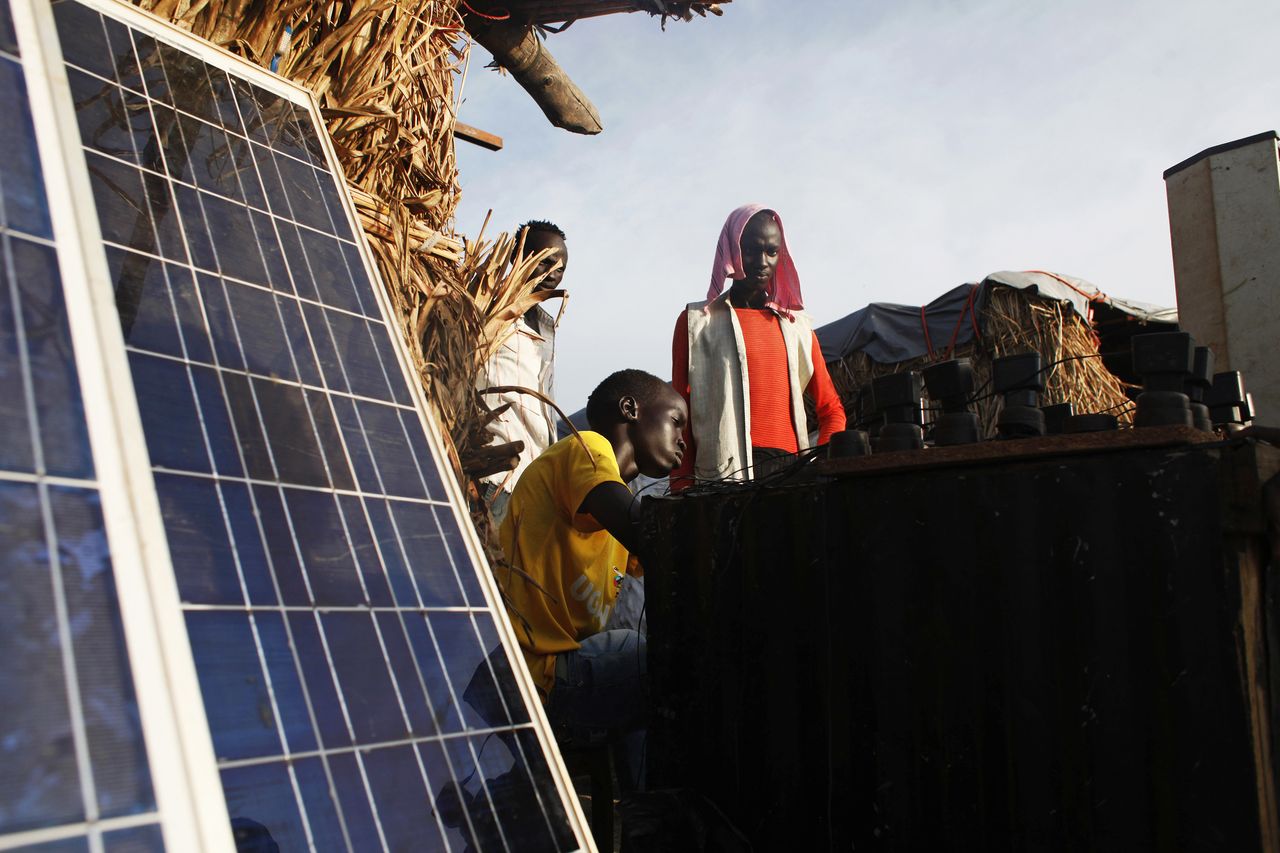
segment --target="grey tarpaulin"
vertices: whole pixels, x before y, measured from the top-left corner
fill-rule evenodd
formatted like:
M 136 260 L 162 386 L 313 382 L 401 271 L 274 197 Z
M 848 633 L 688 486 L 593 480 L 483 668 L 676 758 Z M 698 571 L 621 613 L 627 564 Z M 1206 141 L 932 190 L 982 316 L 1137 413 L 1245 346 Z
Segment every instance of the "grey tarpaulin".
M 816 330 L 825 361 L 833 362 L 860 350 L 879 363 L 894 363 L 925 356 L 929 351 L 942 352 L 952 345 L 960 346 L 972 341 L 991 285 L 1003 285 L 1032 292 L 1047 298 L 1069 302 L 1077 313 L 1088 320 L 1090 303 L 1103 303 L 1146 322 L 1177 323 L 1176 310 L 1108 296 L 1088 282 L 1071 276 L 1038 271 L 1004 271 L 987 275 L 980 284 L 967 283 L 950 290 L 923 307 L 881 303 L 874 303 Z
M 569 420 L 578 431 L 590 429 L 587 420 L 585 407 L 574 412 L 568 416 Z M 568 437 L 571 433 L 568 425 L 564 419 L 557 419 L 556 425 L 557 433 L 557 440 Z

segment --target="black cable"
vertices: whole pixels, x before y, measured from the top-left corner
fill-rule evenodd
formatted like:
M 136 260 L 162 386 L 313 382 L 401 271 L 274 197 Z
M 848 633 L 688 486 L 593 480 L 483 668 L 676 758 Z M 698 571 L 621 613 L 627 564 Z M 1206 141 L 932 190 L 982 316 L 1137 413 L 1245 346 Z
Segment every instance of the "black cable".
M 717 478 L 695 479 L 693 484 L 678 494 L 692 496 L 730 491 L 740 491 L 746 488 L 758 488 L 787 478 L 822 453 L 824 447 L 811 447 L 793 454 L 794 460 L 764 476 L 750 479 L 742 479 L 737 476 L 758 466 L 745 466 L 732 470 Z
M 1125 411 L 1121 411 L 1120 415 L 1124 414 L 1131 408 L 1136 408 L 1134 401 L 1129 399 L 1124 400 L 1093 414 L 1105 414 L 1120 408 L 1125 407 Z
M 1034 379 L 1039 375 L 1069 361 L 1082 360 L 1092 358 L 1102 358 L 1100 353 L 1067 356 L 1042 366 L 1037 370 L 1031 373 L 1017 384 L 1021 385 Z M 1000 393 L 994 391 L 988 394 L 977 396 L 981 388 L 974 392 L 974 396 L 965 401 L 967 406 L 998 395 Z M 993 382 L 994 376 L 992 376 L 981 386 L 984 388 Z

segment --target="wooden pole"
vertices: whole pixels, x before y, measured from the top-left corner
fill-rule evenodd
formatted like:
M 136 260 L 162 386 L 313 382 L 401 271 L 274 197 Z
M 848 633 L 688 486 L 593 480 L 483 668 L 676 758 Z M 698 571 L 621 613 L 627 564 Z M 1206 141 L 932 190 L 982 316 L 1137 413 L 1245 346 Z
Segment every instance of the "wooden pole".
M 501 67 L 505 68 L 532 97 L 553 125 L 576 133 L 594 135 L 603 130 L 599 115 L 593 104 L 560 67 L 531 27 L 508 22 L 486 23 L 482 25 L 470 15 L 467 20 L 468 29 L 477 42 L 487 49 Z

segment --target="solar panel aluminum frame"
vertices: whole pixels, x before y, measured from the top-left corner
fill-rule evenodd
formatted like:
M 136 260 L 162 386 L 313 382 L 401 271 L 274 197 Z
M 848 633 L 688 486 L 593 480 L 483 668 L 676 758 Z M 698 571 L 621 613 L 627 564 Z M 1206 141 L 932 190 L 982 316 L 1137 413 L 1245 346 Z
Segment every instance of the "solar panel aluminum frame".
M 164 839 L 169 849 L 231 849 L 233 843 L 193 661 L 188 642 L 120 328 L 88 175 L 83 166 L 78 127 L 50 4 L 37 0 L 9 0 L 22 61 L 64 289 L 66 309 L 93 457 L 96 467 L 123 628 Z M 68 826 L 7 836 L 0 847 L 19 846 L 63 838 Z M 100 836 L 90 831 L 91 850 L 102 850 Z
M 126 638 L 166 845 L 171 850 L 233 850 L 229 820 L 160 510 L 90 182 L 84 160 L 74 106 L 51 6 L 46 0 L 9 0 L 21 48 L 63 276 L 71 331 L 111 547 Z M 453 510 L 461 517 L 460 530 L 503 644 L 513 663 L 511 667 L 581 850 L 596 849 L 518 645 L 477 535 L 466 518 L 466 500 L 451 471 L 443 469 L 444 447 L 402 338 L 394 332 L 392 345 Z M 177 46 L 301 107 L 321 128 L 319 105 L 313 93 L 119 0 L 77 0 L 146 34 Z M 366 241 L 357 239 L 358 253 L 374 285 L 381 318 L 394 330 L 400 328 Z M 319 134 L 326 164 L 336 177 L 343 175 L 327 133 Z M 363 233 L 350 196 L 342 190 L 342 207 L 354 234 Z

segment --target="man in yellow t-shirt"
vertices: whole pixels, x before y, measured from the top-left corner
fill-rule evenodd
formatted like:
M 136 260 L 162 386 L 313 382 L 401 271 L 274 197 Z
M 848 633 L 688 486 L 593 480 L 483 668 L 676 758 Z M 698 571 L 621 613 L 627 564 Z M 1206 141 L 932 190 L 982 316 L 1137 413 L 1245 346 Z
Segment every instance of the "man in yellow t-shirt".
M 624 370 L 607 377 L 590 396 L 586 413 L 591 429 L 556 443 L 530 464 L 517 483 L 498 536 L 511 567 L 498 574 L 526 662 L 559 738 L 593 731 L 633 729 L 643 725 L 647 692 L 644 637 L 634 630 L 604 630 L 631 555 L 643 556 L 644 545 L 638 503 L 626 485 L 640 475 L 664 477 L 680 463 L 685 447 L 682 435 L 687 419 L 687 405 L 669 384 L 641 370 Z M 630 560 L 632 572 L 638 572 L 636 561 Z

